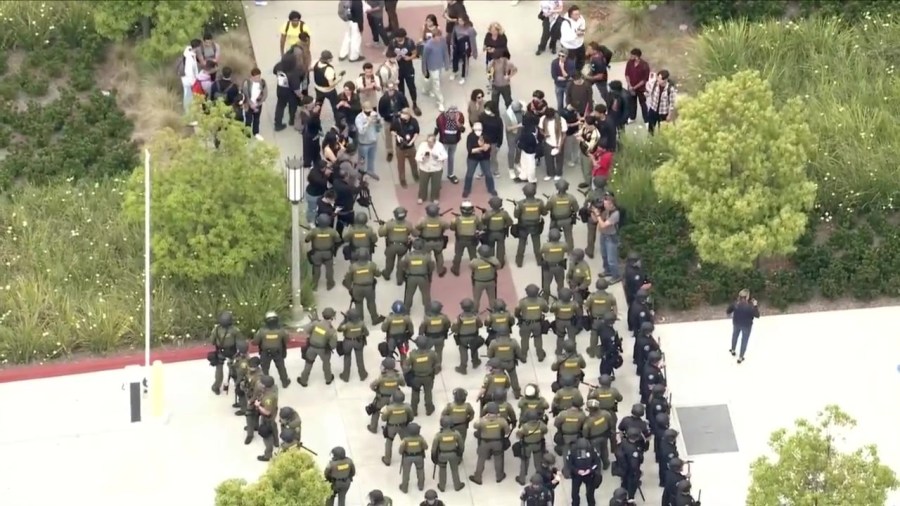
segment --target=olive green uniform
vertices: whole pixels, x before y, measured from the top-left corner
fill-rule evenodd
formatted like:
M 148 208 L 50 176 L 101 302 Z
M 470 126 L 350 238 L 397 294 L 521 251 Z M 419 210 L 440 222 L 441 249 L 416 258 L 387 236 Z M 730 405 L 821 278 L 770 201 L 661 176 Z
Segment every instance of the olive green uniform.
M 605 188 L 592 188 L 587 194 L 583 206 L 589 207 L 588 212 L 588 222 L 585 224 L 587 229 L 587 241 L 584 249 L 586 255 L 590 258 L 594 258 L 594 253 L 597 242 L 597 222 L 590 210 L 590 204 L 596 200 L 601 199 L 605 196 L 606 192 Z
M 393 219 L 380 226 L 378 235 L 385 238 L 385 266 L 383 272 L 384 279 L 389 279 L 396 262 L 404 256 L 409 250 L 409 243 L 411 235 L 414 230 L 412 224 L 406 220 L 399 220 Z
M 250 372 L 249 357 L 245 355 L 238 355 L 234 360 L 233 367 L 235 382 L 235 393 L 237 406 L 239 410 L 237 414 L 244 414 L 247 409 L 247 394 L 244 390 L 247 376 Z
M 614 387 L 600 386 L 589 391 L 587 398 L 597 400 L 599 404 L 599 409 L 610 414 L 610 426 L 614 428 L 618 426 L 617 413 L 618 405 L 623 399 L 622 394 Z M 609 437 L 610 452 L 614 454 L 618 446 L 616 437 Z
M 311 265 L 313 286 L 317 288 L 321 275 L 322 266 L 325 267 L 326 286 L 328 290 L 335 286 L 334 275 L 334 253 L 337 245 L 341 239 L 337 232 L 332 228 L 314 227 L 305 237 L 305 241 L 310 244 L 310 249 L 307 254 L 308 259 Z
M 566 280 L 569 287 L 573 293 L 573 300 L 579 308 L 579 316 L 590 290 L 590 284 L 592 280 L 592 275 L 590 267 L 586 261 L 583 260 L 579 262 L 569 264 L 566 276 Z
M 239 329 L 233 325 L 226 327 L 215 325 L 210 334 L 210 341 L 214 347 L 222 352 L 226 358 L 232 357 L 236 352 L 237 342 L 242 340 L 243 338 Z M 213 390 L 218 394 L 222 386 L 224 379 L 224 363 L 217 363 L 215 367 Z
M 430 415 L 435 409 L 433 401 L 433 390 L 436 375 L 440 372 L 437 355 L 432 349 L 416 349 L 409 352 L 408 358 L 406 363 L 407 367 L 412 374 L 411 378 L 412 382 L 410 386 L 412 390 L 411 397 L 411 405 L 414 415 L 418 415 L 418 407 L 420 399 L 420 394 L 424 392 L 424 402 L 426 411 L 426 415 Z
M 573 301 L 564 302 L 558 300 L 551 305 L 550 311 L 554 316 L 553 329 L 556 335 L 556 354 L 561 354 L 564 341 L 568 338 L 574 342 L 578 331 L 577 318 L 579 306 Z
M 377 282 L 376 277 L 382 274 L 374 262 L 369 261 L 364 263 L 358 262 L 351 264 L 344 278 L 343 284 L 350 292 L 352 302 L 361 312 L 364 311 L 363 304 L 365 302 L 371 318 L 373 322 L 378 319 L 378 315 L 376 303 L 376 286 Z
M 563 387 L 557 391 L 551 403 L 551 410 L 555 417 L 559 413 L 577 405 L 583 405 L 584 401 L 584 397 L 583 396 L 577 387 Z
M 542 262 L 541 265 L 541 285 L 544 299 L 548 301 L 551 294 L 551 282 L 555 280 L 557 291 L 563 287 L 565 275 L 567 258 L 570 250 L 566 244 L 559 242 L 547 242 L 540 248 Z
M 459 475 L 459 464 L 461 463 L 464 450 L 464 440 L 460 433 L 451 428 L 445 428 L 436 434 L 433 440 L 431 448 L 431 457 L 432 461 L 438 468 L 438 489 L 443 492 L 445 490 L 447 478 L 447 469 L 449 466 L 455 490 L 459 490 L 464 488 Z
M 482 223 L 480 218 L 474 215 L 465 216 L 465 214 L 457 217 L 450 223 L 450 229 L 455 232 L 454 249 L 454 256 L 452 261 L 451 272 L 455 275 L 459 275 L 463 252 L 466 251 L 470 261 L 475 259 L 478 241 L 477 236 L 482 227 Z
M 475 434 L 478 440 L 476 468 L 473 475 L 476 481 L 481 482 L 486 462 L 489 458 L 493 458 L 496 478 L 498 482 L 505 478 L 504 465 L 504 454 L 511 428 L 505 419 L 498 415 L 486 415 L 474 424 Z
M 441 414 L 441 418 L 448 417 L 451 419 L 452 429 L 461 435 L 462 446 L 464 447 L 467 436 L 467 431 L 470 423 L 474 420 L 475 412 L 471 404 L 467 402 L 463 403 L 458 403 L 452 402 L 447 404 Z
M 521 390 L 517 374 L 517 363 L 525 361 L 525 356 L 522 349 L 518 343 L 507 336 L 501 336 L 492 341 L 488 349 L 487 355 L 489 359 L 496 358 L 500 361 L 502 367 L 509 377 L 511 386 L 515 397 L 518 398 L 521 396 Z
M 259 425 L 260 415 L 255 405 L 255 401 L 260 399 L 263 391 L 260 381 L 263 375 L 259 368 L 251 368 L 245 377 L 245 381 L 241 388 L 245 392 L 247 408 L 245 410 L 245 422 L 246 440 L 252 440 Z
M 513 225 L 513 220 L 507 211 L 503 209 L 496 210 L 490 209 L 481 216 L 485 232 L 485 239 L 484 243 L 490 248 L 493 256 L 497 258 L 500 263 L 500 268 L 504 267 L 506 263 L 506 239 L 509 234 L 509 228 Z
M 279 431 L 276 419 L 278 411 L 278 395 L 276 386 L 269 389 L 267 389 L 260 394 L 260 407 L 269 412 L 268 416 L 260 411 L 260 426 L 264 425 L 271 429 L 271 432 L 264 436 L 263 439 L 265 446 L 264 457 L 271 458 L 273 454 L 276 443 L 279 437 Z
M 518 407 L 520 412 L 520 417 L 524 417 L 527 413 L 532 413 L 536 414 L 538 418 L 546 423 L 548 418 L 546 413 L 550 408 L 549 403 L 543 397 L 537 396 L 532 398 L 527 397 L 520 399 L 518 403 Z
M 413 421 L 414 417 L 413 410 L 408 404 L 402 403 L 391 403 L 382 408 L 381 413 L 381 420 L 385 423 L 382 433 L 385 439 L 384 449 L 385 451 L 382 461 L 385 465 L 390 465 L 392 456 L 392 448 L 394 439 L 399 435 L 402 437 L 403 431 L 407 425 Z
M 507 401 L 497 402 L 496 403 L 498 406 L 498 413 L 500 417 L 507 421 L 507 422 L 512 429 L 518 425 L 518 418 L 516 414 L 515 409 L 513 405 Z M 489 413 L 483 411 L 480 416 L 485 416 Z
M 437 217 L 426 217 L 416 225 L 416 229 L 418 236 L 422 238 L 425 244 L 425 251 L 434 255 L 435 266 L 439 275 L 443 275 L 446 271 L 444 264 L 443 252 L 446 245 L 445 236 L 449 224 Z
M 398 265 L 398 284 L 405 281 L 404 296 L 404 304 L 407 309 L 411 309 L 414 296 L 417 290 L 420 292 L 422 303 L 426 309 L 431 303 L 431 283 L 432 275 L 435 269 L 435 263 L 431 256 L 431 254 L 425 251 L 417 251 L 413 250 L 401 259 Z
M 324 477 L 331 485 L 333 494 L 326 500 L 326 506 L 334 506 L 336 498 L 338 506 L 345 506 L 346 502 L 346 497 L 356 472 L 355 465 L 351 459 L 347 458 L 332 460 L 326 467 L 324 471 Z
M 598 409 L 589 414 L 586 419 L 582 429 L 582 436 L 589 441 L 594 449 L 599 452 L 604 468 L 608 467 L 610 463 L 609 456 L 609 439 L 614 437 L 614 426 L 611 425 L 612 417 L 609 412 Z
M 586 417 L 585 413 L 580 409 L 573 406 L 563 411 L 555 418 L 554 423 L 556 430 L 554 437 L 554 451 L 561 456 L 566 455 L 570 447 L 581 435 Z
M 608 313 L 617 314 L 617 305 L 615 297 L 604 290 L 598 290 L 589 295 L 584 305 L 591 320 L 591 327 L 588 352 L 589 356 L 593 350 L 593 356 L 599 356 L 599 334 L 598 336 L 599 323 Z
M 479 337 L 479 331 L 483 325 L 481 321 L 475 313 L 461 313 L 451 327 L 458 349 L 460 357 L 460 365 L 456 370 L 464 375 L 468 364 L 468 358 L 471 354 L 472 367 L 476 368 L 481 364 L 481 360 L 478 355 L 478 348 L 474 347 L 475 342 Z
M 519 333 L 521 346 L 523 353 L 527 356 L 529 348 L 530 339 L 534 340 L 537 357 L 539 361 L 543 361 L 546 356 L 543 345 L 543 321 L 550 308 L 549 304 L 542 297 L 525 297 L 519 301 L 518 305 L 515 312 L 518 319 Z
M 417 486 L 420 491 L 424 490 L 425 476 L 424 466 L 425 462 L 425 456 L 428 449 L 427 441 L 420 435 L 409 435 L 402 439 L 398 449 L 401 457 L 401 481 L 400 488 L 405 494 L 408 489 L 411 468 L 415 466 L 417 478 Z
M 393 393 L 406 386 L 406 382 L 403 376 L 397 370 L 389 370 L 384 372 L 370 384 L 370 388 L 375 394 L 374 405 L 377 410 L 372 413 L 370 423 L 367 428 L 371 433 L 376 433 L 378 421 L 382 409 L 390 403 Z
M 343 360 L 343 368 L 340 377 L 345 382 L 349 381 L 351 368 L 352 356 L 355 356 L 356 363 L 360 380 L 363 381 L 367 378 L 368 374 L 365 367 L 364 358 L 364 349 L 367 343 L 367 338 L 370 332 L 362 320 L 356 321 L 350 321 L 348 320 L 340 324 L 336 330 L 342 334 L 343 339 L 338 346 L 342 346 Z
M 385 333 L 389 352 L 394 350 L 403 344 L 408 344 L 408 342 L 413 335 L 415 329 L 411 319 L 407 314 L 400 314 L 390 313 L 381 326 L 381 330 Z M 408 357 L 401 355 L 400 358 L 401 363 L 405 363 Z
M 515 324 L 515 317 L 507 311 L 503 311 L 491 311 L 484 319 L 484 325 L 488 330 L 489 340 L 493 340 L 493 338 L 498 332 L 505 331 L 507 335 L 511 335 L 512 328 Z
M 305 364 L 300 377 L 298 381 L 302 386 L 306 386 L 316 358 L 321 359 L 323 372 L 326 382 L 330 383 L 334 378 L 331 367 L 331 357 L 332 351 L 337 347 L 337 334 L 330 321 L 325 320 L 309 323 L 304 330 L 308 337 L 308 345 L 304 356 Z
M 291 429 L 295 434 L 294 444 L 298 446 L 302 443 L 302 420 L 299 415 L 295 414 L 293 417 L 286 419 L 280 419 L 280 429 L 282 432 L 286 429 Z
M 342 235 L 343 243 L 349 245 L 352 254 L 362 251 L 368 252 L 371 256 L 377 243 L 378 235 L 370 226 L 353 224 L 345 228 Z
M 525 422 L 516 432 L 516 436 L 521 446 L 520 465 L 520 469 L 518 480 L 521 484 L 525 481 L 529 467 L 529 462 L 533 463 L 534 472 L 538 472 L 542 467 L 542 460 L 546 450 L 545 438 L 548 431 L 547 425 L 541 420 Z
M 578 200 L 572 194 L 554 194 L 548 199 L 547 204 L 549 211 L 551 223 L 551 228 L 559 228 L 562 232 L 570 252 L 574 247 L 573 227 L 579 208 Z
M 502 398 L 506 396 L 511 384 L 511 380 L 505 371 L 492 372 L 485 375 L 479 397 L 481 404 L 480 409 L 483 410 L 485 405 L 495 399 Z
M 285 360 L 289 338 L 288 332 L 283 327 L 279 326 L 278 328 L 263 327 L 256 334 L 254 341 L 258 348 L 261 361 L 261 368 L 264 375 L 269 375 L 270 367 L 274 361 L 282 385 L 289 384 L 289 379 L 285 365 Z
M 519 201 L 516 205 L 514 213 L 517 221 L 516 225 L 518 229 L 518 244 L 515 261 L 520 268 L 524 260 L 524 254 L 527 240 L 530 236 L 536 261 L 540 262 L 541 256 L 541 235 L 544 225 L 543 216 L 547 214 L 547 210 L 543 201 L 538 198 L 526 198 Z
M 451 322 L 448 316 L 442 313 L 437 314 L 426 314 L 419 328 L 419 333 L 427 338 L 430 342 L 437 356 L 437 364 L 442 367 L 444 346 L 451 328 Z
M 584 357 L 576 352 L 572 354 L 564 356 L 559 356 L 555 362 L 551 365 L 551 370 L 557 372 L 559 379 L 568 378 L 574 378 L 577 382 L 581 382 L 584 378 L 584 370 L 586 363 Z
M 490 257 L 488 258 L 476 258 L 470 262 L 471 275 L 473 292 L 473 297 L 476 313 L 480 306 L 480 302 L 483 293 L 487 295 L 489 307 L 493 307 L 495 301 L 497 297 L 497 273 L 500 267 L 500 262 L 496 258 Z

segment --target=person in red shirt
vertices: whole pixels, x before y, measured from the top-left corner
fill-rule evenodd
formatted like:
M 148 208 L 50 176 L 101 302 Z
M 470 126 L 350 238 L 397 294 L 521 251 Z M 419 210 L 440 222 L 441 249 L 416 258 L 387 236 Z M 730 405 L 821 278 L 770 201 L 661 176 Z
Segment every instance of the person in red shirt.
M 593 161 L 592 172 L 591 171 L 592 178 L 599 177 L 603 177 L 608 179 L 613 165 L 614 153 L 598 147 L 591 155 Z
M 630 56 L 625 68 L 625 74 L 628 93 L 627 92 L 628 101 L 629 121 L 635 121 L 637 113 L 637 106 L 639 103 L 643 119 L 646 123 L 647 116 L 646 86 L 650 77 L 650 67 L 648 63 L 642 59 L 642 52 L 639 48 L 635 48 L 630 51 Z

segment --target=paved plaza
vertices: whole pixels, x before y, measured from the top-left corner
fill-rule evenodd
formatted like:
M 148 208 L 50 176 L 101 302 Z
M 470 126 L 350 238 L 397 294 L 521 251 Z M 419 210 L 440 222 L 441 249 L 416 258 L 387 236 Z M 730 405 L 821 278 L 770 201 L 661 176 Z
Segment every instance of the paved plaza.
M 900 396 L 898 365 L 900 342 L 892 330 L 900 316 L 898 307 L 762 318 L 755 327 L 746 362 L 738 367 L 727 352 L 731 328 L 727 320 L 658 326 L 676 409 L 675 425 L 686 434 L 680 450 L 692 460 L 693 482 L 707 506 L 742 505 L 748 479 L 747 464 L 765 450 L 769 432 L 800 417 L 811 417 L 826 403 L 837 403 L 860 420 L 859 442 L 878 441 L 885 462 L 900 471 L 900 440 L 884 436 L 900 424 L 900 412 L 892 407 Z M 243 445 L 243 418 L 232 416 L 231 398 L 211 395 L 212 369 L 203 361 L 165 365 L 165 397 L 169 416 L 166 424 L 130 424 L 125 375 L 120 371 L 0 384 L 0 496 L 5 506 L 48 506 L 89 499 L 94 506 L 212 505 L 215 485 L 231 476 L 254 480 L 266 467 L 255 458 L 263 449 L 259 438 L 250 446 Z M 294 383 L 280 394 L 280 404 L 296 408 L 303 418 L 303 442 L 317 453 L 323 467 L 333 446 L 344 446 L 359 469 L 348 499 L 348 506 L 365 506 L 365 493 L 379 487 L 399 506 L 419 505 L 424 495 L 413 487 L 408 495 L 399 492 L 399 457 L 389 469 L 382 464 L 383 439 L 366 431 L 365 405 L 373 398 L 370 389 L 353 374 L 349 384 L 338 380 L 326 387 L 318 364 L 306 390 Z M 506 28 L 513 60 L 520 70 L 512 84 L 514 99 L 527 100 L 534 88 L 552 92 L 549 55 L 533 56 L 540 32 L 537 1 L 522 1 L 517 7 L 500 0 L 465 2 L 481 38 L 490 22 L 499 20 Z M 314 57 L 327 48 L 337 55 L 343 30 L 334 1 L 278 1 L 261 8 L 248 3 L 248 21 L 260 69 L 272 85 L 270 72 L 278 58 L 278 33 L 290 10 L 299 10 L 311 27 Z M 507 452 L 507 479 L 498 485 L 488 465 L 482 487 L 468 482 L 463 491 L 440 494 L 447 506 L 517 505 L 521 487 L 513 480 L 519 463 Z M 384 147 L 379 145 L 381 182 L 371 182 L 376 209 L 385 218 L 397 204 L 409 207 L 411 220 L 422 216 L 413 187 L 405 191 L 394 184 L 395 170 L 383 161 Z M 485 368 L 461 375 L 452 370 L 459 358 L 451 345 L 445 351 L 445 368 L 435 385 L 435 404 L 442 409 L 455 387 L 465 388 L 474 403 Z M 529 252 L 523 268 L 508 265 L 499 279 L 501 296 L 513 305 L 529 283 L 539 283 L 540 272 Z M 433 294 L 453 315 L 470 288 L 466 269 L 458 279 L 450 275 L 434 282 Z M 284 156 L 300 155 L 300 139 L 294 130 L 273 133 L 274 92 L 263 111 L 262 136 L 278 145 Z M 401 0 L 400 21 L 413 34 L 429 12 L 440 16 L 441 1 Z M 631 363 L 631 338 L 625 338 L 625 363 L 615 384 L 625 396 L 620 416 L 637 400 L 637 381 Z M 548 399 L 553 378 L 548 362 L 538 363 L 533 353 L 519 371 L 521 384 L 536 383 Z M 465 109 L 470 91 L 485 84 L 484 69 L 476 65 L 467 85 L 444 82 L 445 102 Z M 660 504 L 657 470 L 649 453 L 643 468 L 646 504 Z M 340 286 L 332 291 L 318 290 L 318 306 L 345 310 L 349 300 Z M 403 293 L 390 281 L 377 287 L 381 312 Z M 422 131 L 431 130 L 437 112 L 432 99 L 422 96 Z M 596 498 L 604 506 L 620 481 L 606 472 Z M 520 189 L 501 171 L 497 189 L 503 198 L 520 198 Z M 417 418 L 429 443 L 438 428 L 438 413 Z M 461 186 L 444 185 L 443 208 L 459 205 Z M 291 350 L 286 365 L 293 380 L 304 365 L 297 350 Z M 374 346 L 367 347 L 365 358 L 372 379 L 381 360 Z M 570 505 L 568 482 L 558 487 L 556 506 Z M 461 471 L 467 476 L 474 470 L 475 453 L 470 445 Z M 476 180 L 472 198 L 482 206 L 487 195 Z M 355 79 L 361 64 L 336 64 Z M 588 360 L 588 381 L 596 381 L 598 361 Z M 581 178 L 576 168 L 565 168 L 573 187 Z M 577 226 L 576 247 L 585 246 L 585 228 Z M 625 305 L 620 286 L 612 288 L 623 314 Z M 422 309 L 418 299 L 412 311 L 413 321 L 421 321 Z M 437 487 L 428 462 L 426 488 Z M 377 51 L 366 49 L 365 56 L 378 65 Z M 622 79 L 622 63 L 612 68 L 613 78 Z M 338 261 L 336 277 L 341 280 L 347 266 Z M 552 184 L 541 182 L 539 192 L 551 193 Z M 465 167 L 462 149 L 456 163 Z M 897 494 L 888 504 L 900 505 Z M 370 342 L 381 340 L 377 330 Z M 505 146 L 499 158 L 505 163 Z

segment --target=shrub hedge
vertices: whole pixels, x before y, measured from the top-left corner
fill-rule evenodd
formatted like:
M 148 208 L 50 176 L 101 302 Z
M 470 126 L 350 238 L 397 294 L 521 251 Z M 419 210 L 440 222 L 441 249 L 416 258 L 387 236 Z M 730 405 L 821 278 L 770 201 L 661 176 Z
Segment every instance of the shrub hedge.
M 651 172 L 670 156 L 670 149 L 662 139 L 627 135 L 616 161 L 616 172 L 611 185 L 634 220 L 622 230 L 624 249 L 640 251 L 655 282 L 655 297 L 661 305 L 676 309 L 728 302 L 740 288 L 750 288 L 769 304 L 781 308 L 807 301 L 818 294 L 827 299 L 850 297 L 863 300 L 900 295 L 900 216 L 894 203 L 900 196 L 900 168 L 896 166 L 894 145 L 900 137 L 900 127 L 894 119 L 900 112 L 900 88 L 892 67 L 900 48 L 900 27 L 888 19 L 868 21 L 850 26 L 835 20 L 810 19 L 796 23 L 766 23 L 729 22 L 700 35 L 696 66 L 705 83 L 746 69 L 760 70 L 780 97 L 800 96 L 808 105 L 810 129 L 826 149 L 813 155 L 808 170 L 820 187 L 816 213 L 810 220 L 811 226 L 790 258 L 772 259 L 755 269 L 736 271 L 699 263 L 689 239 L 689 227 L 681 210 L 659 201 L 649 181 Z
M 698 0 L 690 3 L 690 10 L 696 21 L 702 25 L 715 25 L 721 22 L 735 20 L 762 21 L 771 19 L 798 18 L 814 15 L 836 16 L 847 22 L 854 22 L 868 17 L 895 14 L 900 6 L 900 1 L 895 0 L 741 0 Z

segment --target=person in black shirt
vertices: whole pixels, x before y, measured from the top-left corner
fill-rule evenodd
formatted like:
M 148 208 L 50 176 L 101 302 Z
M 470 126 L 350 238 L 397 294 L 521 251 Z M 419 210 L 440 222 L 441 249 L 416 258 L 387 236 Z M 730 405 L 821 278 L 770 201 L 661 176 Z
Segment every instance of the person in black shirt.
M 467 169 L 464 180 L 464 185 L 462 197 L 464 199 L 468 198 L 471 191 L 473 179 L 476 168 L 480 168 L 482 174 L 484 178 L 487 189 L 490 195 L 497 196 L 493 176 L 489 164 L 492 147 L 490 143 L 485 139 L 483 128 L 481 123 L 474 123 L 473 130 L 467 137 L 466 145 L 467 147 Z
M 545 453 L 541 464 L 542 464 L 541 468 L 538 472 L 542 478 L 544 487 L 550 492 L 551 498 L 555 498 L 555 490 L 562 478 L 562 476 L 559 470 L 555 465 L 555 457 L 550 453 Z M 554 500 L 551 500 L 550 504 L 554 504 Z
M 416 150 L 416 142 L 420 133 L 420 128 L 417 120 L 411 116 L 411 112 L 408 108 L 400 111 L 399 117 L 392 122 L 391 129 L 396 145 L 398 174 L 401 187 L 407 188 L 406 171 L 406 164 L 409 163 L 412 175 L 415 182 L 419 181 L 418 163 L 415 158 Z
M 294 53 L 296 49 L 287 52 L 275 66 L 272 71 L 276 76 L 276 104 L 274 114 L 275 131 L 280 131 L 286 128 L 283 119 L 285 109 L 288 109 L 288 124 L 294 126 L 305 74 L 298 64 L 297 59 Z
M 336 194 L 334 190 L 328 189 L 317 202 L 316 207 L 316 216 L 324 215 L 329 217 L 331 221 L 331 226 L 334 226 L 336 215 L 338 210 L 335 205 Z
M 353 164 L 346 155 L 342 155 L 335 165 L 332 180 L 332 186 L 335 193 L 335 206 L 340 209 L 336 209 L 336 231 L 342 236 L 344 228 L 352 223 L 354 215 L 354 207 L 357 195 L 357 189 L 354 183 Z
M 615 152 L 617 145 L 617 127 L 613 120 L 608 116 L 606 104 L 597 104 L 594 109 L 593 114 L 600 137 L 597 146 L 609 152 Z
M 736 350 L 738 337 L 741 336 L 740 352 L 737 361 L 738 365 L 743 362 L 748 344 L 749 338 L 754 320 L 760 317 L 760 313 L 756 299 L 750 299 L 750 290 L 744 289 L 739 292 L 737 300 L 729 305 L 725 313 L 732 318 L 733 328 L 732 338 L 730 352 L 732 356 L 736 356 Z
M 571 167 L 575 166 L 580 160 L 581 156 L 576 135 L 580 129 L 579 116 L 577 111 L 569 105 L 558 112 L 561 118 L 565 123 L 563 127 L 565 129 L 564 152 L 564 158 L 568 161 L 567 165 Z
M 302 100 L 302 107 L 300 110 L 300 122 L 299 126 L 295 125 L 301 133 L 303 162 L 305 167 L 312 167 L 322 159 L 321 152 L 320 140 L 323 134 L 323 129 L 320 116 L 321 110 L 321 104 L 314 101 L 312 97 L 308 96 L 303 96 Z
M 408 87 L 410 100 L 412 104 L 414 112 L 416 116 L 421 116 L 421 111 L 417 104 L 417 92 L 415 82 L 415 71 L 414 62 L 416 57 L 418 56 L 415 42 L 407 36 L 407 31 L 403 28 L 398 28 L 394 33 L 394 37 L 388 47 L 388 51 L 392 50 L 396 55 L 399 68 L 399 90 L 401 94 L 405 94 Z
M 324 162 L 320 160 L 312 166 L 307 176 L 306 198 L 307 208 L 306 215 L 307 223 L 314 223 L 315 217 L 320 214 L 317 210 L 318 201 L 322 198 L 329 188 L 331 173 L 331 168 L 326 166 Z
M 629 118 L 628 104 L 622 82 L 618 80 L 613 80 L 608 83 L 609 91 L 606 100 L 608 114 L 616 128 L 620 131 L 624 130 Z
M 488 102 L 485 107 L 485 111 L 478 120 L 482 125 L 484 133 L 484 138 L 491 146 L 489 162 L 491 172 L 494 177 L 499 177 L 499 166 L 497 158 L 497 154 L 503 143 L 505 131 L 503 122 L 498 113 L 498 105 L 494 102 Z

